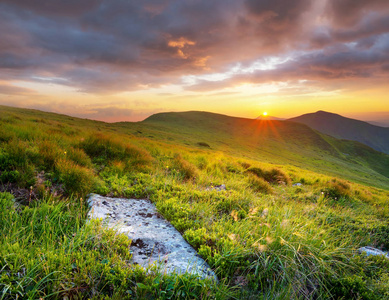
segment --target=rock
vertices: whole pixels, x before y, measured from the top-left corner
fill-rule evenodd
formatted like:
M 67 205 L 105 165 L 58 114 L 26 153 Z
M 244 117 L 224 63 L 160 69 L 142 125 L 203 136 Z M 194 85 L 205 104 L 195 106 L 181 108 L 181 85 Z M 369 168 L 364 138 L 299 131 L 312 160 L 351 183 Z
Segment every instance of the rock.
M 267 217 L 269 212 L 268 208 L 265 208 L 262 213 L 261 216 L 265 218 Z
M 302 186 L 304 184 L 300 183 L 296 183 L 291 186 Z
M 212 186 L 206 189 L 208 191 L 216 190 L 217 191 L 221 191 L 226 190 L 226 185 L 224 184 L 220 184 L 222 185 Z
M 210 278 L 216 281 L 218 280 L 215 274 L 208 265 L 188 243 L 183 238 L 179 232 L 166 220 L 158 213 L 155 206 L 149 200 L 139 199 L 109 198 L 94 194 L 88 195 L 88 203 L 90 203 L 90 211 L 88 215 L 91 218 L 103 218 L 108 226 L 116 228 L 118 232 L 126 234 L 132 241 L 130 248 L 133 254 L 132 258 L 133 264 L 138 264 L 146 268 L 156 263 L 162 272 L 175 273 L 189 273 L 196 274 L 203 278 Z M 113 212 L 113 208 L 116 208 L 115 213 L 115 218 L 112 218 Z
M 364 253 L 368 256 L 373 255 L 382 255 L 389 259 L 389 253 L 369 246 L 365 246 L 367 247 L 362 247 L 358 249 L 359 254 L 360 253 Z
M 226 188 L 225 184 L 221 184 L 223 185 L 215 186 L 215 189 L 219 191 L 224 190 L 226 190 Z

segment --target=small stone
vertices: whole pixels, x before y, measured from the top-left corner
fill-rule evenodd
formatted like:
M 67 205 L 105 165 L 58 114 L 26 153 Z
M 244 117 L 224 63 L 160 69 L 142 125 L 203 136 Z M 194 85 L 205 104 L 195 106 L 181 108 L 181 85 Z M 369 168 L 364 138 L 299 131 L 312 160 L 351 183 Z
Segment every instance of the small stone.
M 364 253 L 368 256 L 372 255 L 374 256 L 378 255 L 382 255 L 389 259 L 389 253 L 369 246 L 365 246 L 367 247 L 362 247 L 358 249 L 359 254 L 360 253 Z

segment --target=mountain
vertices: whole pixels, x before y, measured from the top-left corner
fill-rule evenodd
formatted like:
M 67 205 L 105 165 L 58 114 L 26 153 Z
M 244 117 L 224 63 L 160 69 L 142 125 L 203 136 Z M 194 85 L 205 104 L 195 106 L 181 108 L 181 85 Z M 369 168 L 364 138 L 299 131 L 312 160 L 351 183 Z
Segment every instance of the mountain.
M 332 136 L 336 138 L 357 141 L 366 145 L 378 151 L 389 154 L 389 128 L 381 127 L 377 126 L 361 121 L 344 117 L 340 115 L 323 111 L 319 111 L 315 113 L 305 114 L 301 116 L 289 119 L 287 120 L 290 121 L 305 124 L 312 128 L 321 132 Z
M 159 113 L 151 116 L 142 122 L 134 123 L 123 122 L 115 124 L 128 133 L 136 136 L 169 143 L 174 147 L 181 146 L 201 148 L 208 151 L 218 151 L 236 157 L 243 157 L 273 164 L 294 166 L 326 174 L 344 177 L 357 182 L 373 185 L 386 186 L 389 182 L 389 156 L 357 142 L 337 139 L 312 129 L 304 124 L 287 121 L 262 120 L 239 118 L 218 114 L 196 111 L 180 112 Z
M 366 121 L 367 123 L 377 126 L 382 127 L 389 128 L 389 124 L 388 122 L 380 121 Z
M 285 120 L 285 119 L 272 116 L 267 116 L 261 115 L 259 116 L 255 119 L 260 120 L 275 120 L 280 121 Z

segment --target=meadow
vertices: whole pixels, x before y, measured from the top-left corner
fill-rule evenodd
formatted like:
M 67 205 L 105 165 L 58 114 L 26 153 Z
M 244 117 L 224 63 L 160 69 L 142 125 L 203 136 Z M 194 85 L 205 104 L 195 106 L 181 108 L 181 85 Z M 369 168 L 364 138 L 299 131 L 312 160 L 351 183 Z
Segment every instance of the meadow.
M 254 124 L 250 121 L 229 119 L 222 116 L 198 114 L 180 115 L 175 114 L 157 115 L 143 122 L 110 124 L 65 116 L 1 106 L 0 114 L 0 299 L 293 299 L 389 299 L 389 260 L 382 257 L 368 257 L 355 251 L 363 245 L 389 250 L 389 176 L 388 172 L 389 156 L 354 142 L 336 140 L 299 124 L 278 122 Z M 146 198 L 153 202 L 161 214 L 175 226 L 215 271 L 219 279 L 217 283 L 191 275 L 163 274 L 156 268 L 145 270 L 131 263 L 131 241 L 126 237 L 104 227 L 101 221 L 88 221 L 86 197 L 92 192 L 113 197 Z M 226 185 L 226 190 L 218 190 L 214 187 Z

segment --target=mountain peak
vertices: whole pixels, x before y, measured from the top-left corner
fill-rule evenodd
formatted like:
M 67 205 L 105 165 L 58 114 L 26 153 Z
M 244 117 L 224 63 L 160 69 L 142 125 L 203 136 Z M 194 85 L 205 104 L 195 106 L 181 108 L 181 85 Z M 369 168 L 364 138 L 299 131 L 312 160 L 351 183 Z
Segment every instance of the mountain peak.
M 314 113 L 306 114 L 293 118 L 287 120 L 290 121 L 301 123 L 309 126 L 314 129 L 337 138 L 357 141 L 369 146 L 376 150 L 389 154 L 389 128 L 386 128 L 373 125 L 366 122 L 344 117 L 340 115 L 319 110 Z

